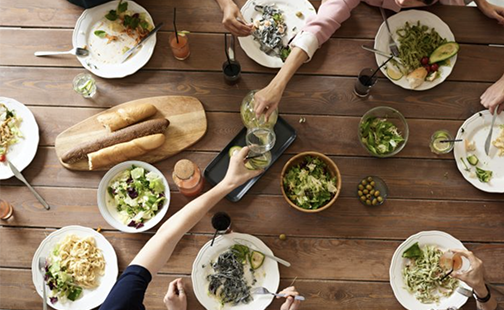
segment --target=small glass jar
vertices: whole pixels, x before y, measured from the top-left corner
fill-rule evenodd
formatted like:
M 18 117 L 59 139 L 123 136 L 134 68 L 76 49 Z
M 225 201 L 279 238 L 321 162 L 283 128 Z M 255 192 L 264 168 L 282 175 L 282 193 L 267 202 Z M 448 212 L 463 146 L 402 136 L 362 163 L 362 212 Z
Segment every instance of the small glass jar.
M 262 114 L 258 119 L 255 112 L 255 103 L 254 96 L 257 90 L 252 90 L 243 99 L 240 111 L 243 123 L 248 129 L 255 128 L 268 128 L 272 129 L 276 123 L 278 118 L 278 109 L 275 109 L 266 122 L 265 114 Z
M 0 219 L 2 220 L 6 220 L 10 218 L 13 214 L 13 207 L 11 204 L 4 200 L 0 199 Z
M 204 180 L 202 176 L 201 172 L 199 168 L 196 164 L 191 161 L 186 159 L 182 159 L 175 164 L 174 171 L 172 176 L 174 181 L 176 185 L 184 196 L 190 197 L 194 197 L 198 195 L 202 192 L 204 185 Z
M 450 133 L 446 130 L 437 130 L 431 137 L 430 146 L 431 152 L 441 155 L 442 154 L 446 154 L 452 151 L 454 147 L 454 142 L 444 142 L 442 141 L 448 140 L 452 140 L 453 138 Z
M 96 93 L 97 89 L 96 82 L 92 76 L 90 74 L 86 73 L 79 73 L 73 80 L 73 88 L 75 92 L 82 95 L 85 99 L 92 98 Z

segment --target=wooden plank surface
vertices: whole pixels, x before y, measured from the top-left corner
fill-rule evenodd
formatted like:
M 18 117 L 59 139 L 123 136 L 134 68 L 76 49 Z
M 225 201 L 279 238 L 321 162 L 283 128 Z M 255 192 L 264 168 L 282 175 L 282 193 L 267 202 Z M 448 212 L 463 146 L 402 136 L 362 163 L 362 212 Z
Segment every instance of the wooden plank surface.
M 187 96 L 195 96 L 201 100 L 208 112 L 238 112 L 242 100 L 251 89 L 259 89 L 265 87 L 271 77 L 266 74 L 243 74 L 241 82 L 233 86 L 223 83 L 223 74 L 216 72 L 191 72 L 141 71 L 134 75 L 120 80 L 103 79 L 96 77 L 98 88 L 98 97 L 91 100 L 86 99 L 72 91 L 71 81 L 82 69 L 6 67 L 0 70 L 0 92 L 3 96 L 12 97 L 28 105 L 60 106 L 71 107 L 98 107 L 107 108 L 130 100 L 169 94 Z M 289 84 L 283 96 L 280 108 L 283 113 L 323 115 L 360 116 L 372 107 L 386 105 L 400 110 L 406 118 L 439 119 L 451 119 L 464 120 L 483 108 L 480 104 L 480 95 L 492 84 L 469 82 L 446 82 L 426 92 L 412 92 L 396 86 L 384 78 L 380 79 L 369 98 L 361 99 L 352 94 L 355 78 L 327 76 L 295 76 Z M 147 88 L 144 83 L 149 83 Z
M 190 231 L 194 233 L 213 233 L 210 218 L 215 212 L 224 211 L 230 214 L 234 222 L 234 229 L 240 232 L 259 235 L 276 236 L 283 234 L 300 237 L 345 238 L 403 240 L 411 235 L 423 230 L 439 230 L 449 232 L 463 241 L 480 242 L 504 242 L 504 234 L 495 233 L 504 229 L 504 218 L 501 201 L 485 202 L 470 202 L 460 201 L 455 204 L 448 200 L 414 200 L 391 198 L 381 207 L 367 207 L 359 203 L 355 197 L 340 197 L 331 208 L 321 213 L 308 216 L 290 207 L 280 195 L 249 194 L 238 204 L 224 200 L 197 225 Z M 12 203 L 15 209 L 14 217 L 3 224 L 12 227 L 60 227 L 72 224 L 114 230 L 100 215 L 96 200 L 96 190 L 92 189 L 36 187 L 52 207 L 47 213 L 25 187 L 3 187 L 6 189 L 3 197 Z M 172 199 L 165 220 L 170 217 L 190 200 L 178 193 L 172 193 Z M 312 223 L 309 230 L 297 224 L 308 220 Z M 413 216 L 419 209 L 423 213 L 421 218 Z M 467 229 L 465 223 L 471 222 L 471 229 Z
M 40 50 L 68 50 L 72 48 L 71 41 L 72 31 L 64 29 L 25 29 L 5 28 L 0 30 L 0 65 L 75 67 L 82 67 L 76 58 L 70 55 L 55 57 L 34 57 L 33 52 Z M 299 73 L 311 74 L 355 76 L 364 68 L 377 66 L 373 54 L 362 49 L 361 45 L 373 46 L 373 40 L 343 39 L 333 39 L 323 45 L 311 62 L 304 65 L 299 69 Z M 221 71 L 225 56 L 222 49 L 222 36 L 217 34 L 192 34 L 190 38 L 191 50 L 191 56 L 185 61 L 179 61 L 174 58 L 168 46 L 168 33 L 159 33 L 157 38 L 159 43 L 156 48 L 152 57 L 145 67 L 147 69 L 181 70 L 194 71 L 200 70 L 207 71 Z M 504 69 L 504 64 L 500 61 L 504 56 L 503 48 L 495 48 L 482 45 L 471 45 L 461 44 L 456 64 L 448 80 L 461 81 L 474 81 L 491 82 L 500 78 Z M 276 70 L 262 67 L 246 56 L 243 51 L 237 49 L 237 58 L 240 62 L 244 72 L 276 72 Z M 479 70 L 474 70 L 476 65 Z M 337 57 L 328 55 L 338 55 Z

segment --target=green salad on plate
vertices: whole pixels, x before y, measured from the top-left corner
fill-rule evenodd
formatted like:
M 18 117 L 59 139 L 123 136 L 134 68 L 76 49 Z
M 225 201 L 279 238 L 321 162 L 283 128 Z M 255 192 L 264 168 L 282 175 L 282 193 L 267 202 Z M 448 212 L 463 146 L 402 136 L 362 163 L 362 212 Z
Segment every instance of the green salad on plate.
M 134 166 L 122 172 L 110 182 L 107 190 L 109 195 L 108 204 L 110 203 L 117 208 L 121 221 L 125 224 L 131 227 L 140 228 L 144 226 L 144 222 L 154 217 L 162 207 L 166 199 L 165 194 L 165 187 L 163 183 L 163 179 L 157 173 L 146 171 L 144 168 Z

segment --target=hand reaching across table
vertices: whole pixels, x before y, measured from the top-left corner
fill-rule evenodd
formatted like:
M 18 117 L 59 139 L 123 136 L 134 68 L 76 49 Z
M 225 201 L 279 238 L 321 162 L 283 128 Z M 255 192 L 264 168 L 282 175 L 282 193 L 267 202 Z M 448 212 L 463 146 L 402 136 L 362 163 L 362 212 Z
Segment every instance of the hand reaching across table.
M 239 9 L 235 3 L 231 0 L 216 0 L 220 7 L 223 13 L 223 18 L 222 22 L 225 28 L 229 31 L 236 36 L 247 36 L 252 34 L 253 30 L 252 24 L 246 24 L 245 20 Z
M 465 257 L 469 260 L 471 266 L 469 270 L 464 272 L 453 272 L 451 276 L 464 282 L 468 285 L 473 288 L 475 295 L 480 299 L 484 299 L 488 296 L 490 296 L 490 293 L 486 284 L 484 280 L 484 270 L 482 261 L 471 252 L 464 250 L 452 250 L 452 252 L 457 253 Z M 477 299 L 477 308 L 483 310 L 494 310 L 497 306 L 497 302 L 495 297 L 491 296 L 489 300 L 482 302 Z
M 484 92 L 480 98 L 481 99 L 481 103 L 484 107 L 488 108 L 490 113 L 493 114 L 494 110 L 498 108 L 497 113 L 500 114 L 500 112 L 504 110 L 504 74 L 498 81 L 491 86 Z
M 497 6 L 490 3 L 485 0 L 476 0 L 477 7 L 479 8 L 481 12 L 485 14 L 488 17 L 497 20 L 499 24 L 504 26 L 504 7 Z

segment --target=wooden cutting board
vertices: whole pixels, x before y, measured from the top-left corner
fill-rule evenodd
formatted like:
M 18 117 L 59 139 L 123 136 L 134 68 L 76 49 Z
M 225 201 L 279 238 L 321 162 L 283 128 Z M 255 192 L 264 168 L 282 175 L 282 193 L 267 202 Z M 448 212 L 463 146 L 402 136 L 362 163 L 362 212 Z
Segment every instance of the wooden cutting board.
M 159 118 L 165 117 L 171 122 L 165 132 L 166 140 L 162 146 L 140 157 L 134 159 L 137 160 L 153 163 L 157 162 L 174 155 L 193 145 L 203 137 L 207 129 L 207 122 L 204 108 L 200 101 L 194 97 L 184 96 L 160 96 L 135 100 L 119 105 L 95 115 L 75 125 L 61 133 L 56 139 L 55 144 L 56 152 L 61 164 L 65 167 L 72 170 L 89 171 L 87 159 L 71 164 L 66 164 L 61 161 L 61 156 L 76 145 L 85 142 L 110 134 L 97 120 L 98 115 L 131 105 L 146 103 L 153 104 L 158 110 L 157 114 L 148 119 Z M 107 170 L 111 167 L 106 167 L 96 170 Z

